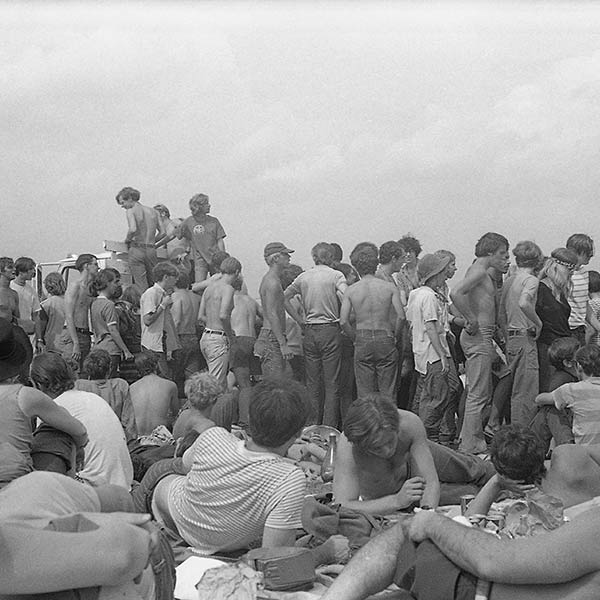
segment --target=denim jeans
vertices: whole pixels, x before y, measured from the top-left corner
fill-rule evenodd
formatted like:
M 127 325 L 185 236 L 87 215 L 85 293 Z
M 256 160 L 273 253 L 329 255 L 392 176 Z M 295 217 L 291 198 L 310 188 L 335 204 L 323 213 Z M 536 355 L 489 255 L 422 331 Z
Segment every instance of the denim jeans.
M 204 365 L 204 360 L 200 351 L 198 337 L 194 334 L 179 334 L 179 341 L 181 348 L 173 351 L 172 369 L 174 382 L 177 384 L 179 398 L 185 398 L 184 388 L 185 380 L 192 374 L 201 370 Z
M 156 249 L 149 247 L 139 247 L 132 244 L 129 248 L 128 253 L 128 262 L 133 281 L 137 285 L 141 292 L 143 292 L 154 284 L 152 277 L 152 271 L 157 262 Z
M 204 331 L 200 343 L 200 348 L 207 364 L 209 373 L 218 379 L 224 390 L 226 389 L 229 364 L 229 342 L 226 335 Z
M 530 430 L 534 432 L 543 444 L 546 454 L 549 450 L 551 441 L 554 437 L 555 446 L 574 443 L 574 438 L 572 430 L 572 415 L 569 409 L 558 410 L 555 406 L 547 405 L 545 406 L 540 406 L 532 421 L 528 426 Z
M 428 439 L 435 442 L 439 441 L 442 425 L 446 425 L 444 422 L 444 418 L 451 394 L 456 393 L 456 378 L 452 379 L 449 373 L 446 374 L 442 373 L 442 365 L 441 360 L 433 363 L 428 363 L 426 375 L 420 375 L 422 382 L 422 389 L 419 401 L 418 413 L 424 425 Z M 447 432 L 447 438 L 450 439 L 450 432 Z M 450 365 L 451 370 L 454 365 Z
M 340 409 L 340 418 L 341 416 L 340 429 L 343 424 L 347 412 L 351 404 L 357 397 L 357 388 L 356 384 L 354 360 L 355 346 L 351 338 L 342 333 L 341 336 L 341 363 L 339 385 Z
M 492 343 L 493 327 L 482 328 L 474 335 L 469 335 L 464 329 L 461 335 L 460 340 L 466 359 L 465 369 L 468 388 L 461 434 L 460 451 L 471 453 L 480 453 L 488 451 L 484 437 L 482 423 L 482 415 L 484 407 L 491 402 L 492 392 L 492 364 L 495 354 Z
M 254 353 L 261 361 L 261 368 L 263 377 L 282 377 L 286 371 L 287 364 L 282 355 L 279 343 L 275 335 L 271 329 L 262 328 L 256 341 L 254 347 Z
M 507 358 L 513 373 L 513 381 L 511 399 L 511 423 L 527 427 L 536 413 L 535 399 L 539 392 L 539 376 L 537 346 L 535 339 L 531 336 L 514 336 L 507 339 Z
M 303 344 L 308 391 L 316 411 L 317 423 L 337 427 L 339 420 L 339 383 L 341 364 L 341 332 L 338 323 L 327 323 L 325 324 L 308 324 L 305 329 Z
M 354 366 L 358 398 L 369 392 L 380 392 L 394 400 L 396 393 L 396 386 L 398 370 L 398 352 L 393 334 L 385 330 L 374 330 L 360 329 L 356 331 L 354 357 Z

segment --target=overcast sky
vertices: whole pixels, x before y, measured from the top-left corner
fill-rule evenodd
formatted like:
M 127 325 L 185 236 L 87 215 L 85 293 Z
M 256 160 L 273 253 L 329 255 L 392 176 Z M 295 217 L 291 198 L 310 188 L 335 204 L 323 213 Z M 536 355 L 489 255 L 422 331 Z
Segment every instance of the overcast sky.
M 310 246 L 319 241 L 339 241 L 348 255 L 354 244 L 365 239 L 380 244 L 410 231 L 420 239 L 426 253 L 443 247 L 456 251 L 462 269 L 471 261 L 476 238 L 489 229 L 505 234 L 513 244 L 522 239 L 535 239 L 546 252 L 564 243 L 571 232 L 584 231 L 599 239 L 600 141 L 600 8 L 591 3 L 379 3 L 354 1 L 313 4 L 309 2 L 229 3 L 0 3 L 0 41 L 1 187 L 0 254 L 50 261 L 85 251 L 100 251 L 103 239 L 124 239 L 126 217 L 113 198 L 126 184 L 141 190 L 143 204 L 165 203 L 174 216 L 188 216 L 187 200 L 197 192 L 206 192 L 227 233 L 226 247 L 243 262 L 252 295 L 264 270 L 262 247 L 277 239 L 296 249 L 295 262 L 310 267 Z

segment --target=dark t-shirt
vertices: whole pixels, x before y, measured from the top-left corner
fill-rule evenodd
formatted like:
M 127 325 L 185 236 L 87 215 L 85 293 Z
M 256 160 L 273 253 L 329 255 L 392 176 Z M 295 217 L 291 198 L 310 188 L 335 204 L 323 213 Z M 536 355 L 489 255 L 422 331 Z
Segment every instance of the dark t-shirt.
M 202 259 L 210 264 L 214 254 L 218 249 L 217 242 L 227 236 L 219 220 L 209 215 L 206 215 L 197 220 L 194 216 L 187 217 L 181 226 L 181 231 L 183 236 L 190 241 L 193 253 L 194 260 Z
M 560 301 L 556 300 L 550 288 L 545 284 L 541 282 L 538 289 L 538 295 L 536 305 L 536 311 L 542 322 L 542 330 L 538 339 L 538 342 L 549 345 L 557 338 L 566 337 L 571 337 L 571 332 L 569 326 L 569 318 L 571 309 L 566 298 L 562 297 Z

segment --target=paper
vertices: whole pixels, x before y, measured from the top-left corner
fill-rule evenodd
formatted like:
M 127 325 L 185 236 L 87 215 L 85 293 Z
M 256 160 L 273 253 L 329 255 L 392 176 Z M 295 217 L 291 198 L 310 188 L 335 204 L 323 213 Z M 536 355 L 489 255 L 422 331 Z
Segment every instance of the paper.
M 210 558 L 192 556 L 187 559 L 180 565 L 176 569 L 176 582 L 174 594 L 176 600 L 198 600 L 197 592 L 195 586 L 200 580 L 205 571 L 211 568 L 219 567 L 226 564 L 225 562 Z

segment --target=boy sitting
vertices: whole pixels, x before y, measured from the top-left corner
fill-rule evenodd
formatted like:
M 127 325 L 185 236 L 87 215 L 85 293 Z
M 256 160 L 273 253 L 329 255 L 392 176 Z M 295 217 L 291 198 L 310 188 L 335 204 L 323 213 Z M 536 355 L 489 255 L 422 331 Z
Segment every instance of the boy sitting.
M 530 425 L 530 429 L 535 433 L 543 444 L 545 453 L 549 451 L 551 438 L 554 438 L 556 446 L 563 444 L 574 443 L 572 428 L 572 415 L 570 410 L 566 408 L 559 410 L 553 405 L 540 405 Z M 565 384 L 579 382 L 575 358 L 575 354 L 579 348 L 579 343 L 576 338 L 569 337 L 565 338 L 557 338 L 550 346 L 548 350 L 549 361 L 555 369 L 550 379 L 549 389 L 550 393 Z
M 536 399 L 537 405 L 554 405 L 557 409 L 570 408 L 573 414 L 572 432 L 576 444 L 600 444 L 600 347 L 593 345 L 587 345 L 577 351 L 575 356 L 581 381 L 574 383 L 567 383 L 553 391 L 539 394 Z

